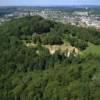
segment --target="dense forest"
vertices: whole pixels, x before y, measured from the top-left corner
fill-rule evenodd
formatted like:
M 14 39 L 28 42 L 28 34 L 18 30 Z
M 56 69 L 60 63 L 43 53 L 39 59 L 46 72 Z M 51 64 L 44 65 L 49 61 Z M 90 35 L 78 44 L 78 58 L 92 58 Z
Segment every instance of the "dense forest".
M 43 18 L 39 16 L 36 16 L 32 17 L 28 16 L 26 17 L 21 18 L 17 19 L 14 19 L 8 22 L 6 22 L 0 26 L 0 100 L 100 100 L 100 55 L 98 54 L 93 54 L 88 52 L 88 55 L 83 52 L 92 44 L 98 47 L 100 46 L 100 32 L 93 28 L 85 28 L 73 26 L 69 24 L 65 25 L 61 23 L 51 21 Z M 54 46 L 52 45 L 61 45 L 65 44 L 67 43 L 72 47 L 78 48 L 79 52 L 76 56 L 75 54 L 75 50 L 72 51 L 68 57 L 68 50 L 61 52 L 61 50 L 54 51 L 56 52 L 52 54 L 51 54 L 48 48 L 43 47 L 46 45 Z M 27 46 L 24 44 L 33 44 L 36 46 Z

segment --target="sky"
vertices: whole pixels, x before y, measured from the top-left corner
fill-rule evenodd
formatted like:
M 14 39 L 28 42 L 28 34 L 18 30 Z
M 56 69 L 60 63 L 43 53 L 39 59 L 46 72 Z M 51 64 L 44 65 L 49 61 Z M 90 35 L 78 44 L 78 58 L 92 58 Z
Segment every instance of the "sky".
M 55 6 L 53 5 L 58 6 L 60 6 L 65 5 L 63 6 L 68 5 L 100 5 L 100 0 L 0 0 L 0 6 Z

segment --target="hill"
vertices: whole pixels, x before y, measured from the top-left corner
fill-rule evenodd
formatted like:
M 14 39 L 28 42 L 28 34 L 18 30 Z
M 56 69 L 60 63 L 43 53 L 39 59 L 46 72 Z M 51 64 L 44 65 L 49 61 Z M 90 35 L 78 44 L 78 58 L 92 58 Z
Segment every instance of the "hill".
M 36 16 L 32 17 L 28 16 L 28 17 L 21 18 L 19 19 L 15 19 L 5 23 L 0 26 L 0 100 L 99 100 L 100 98 L 100 56 L 97 54 L 90 52 L 90 47 L 92 43 L 93 47 L 100 47 L 100 34 L 96 29 L 90 28 L 87 29 L 70 25 L 66 25 L 48 20 L 44 19 L 40 16 Z M 54 50 L 56 51 L 51 54 L 50 50 Z M 69 56 L 69 49 L 72 49 Z M 96 48 L 95 48 L 95 52 L 99 52 Z M 80 52 L 76 54 L 76 50 Z M 81 55 L 82 52 L 85 56 Z

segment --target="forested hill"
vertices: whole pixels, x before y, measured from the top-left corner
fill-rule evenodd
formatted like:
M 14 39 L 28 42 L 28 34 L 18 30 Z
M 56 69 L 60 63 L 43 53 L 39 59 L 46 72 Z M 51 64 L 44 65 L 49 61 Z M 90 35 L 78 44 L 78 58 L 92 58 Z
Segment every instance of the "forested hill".
M 93 28 L 86 28 L 78 27 L 70 25 L 69 24 L 65 25 L 61 23 L 51 21 L 38 16 L 31 17 L 29 16 L 27 17 L 20 18 L 18 19 L 14 19 L 8 22 L 3 23 L 0 27 L 0 100 L 100 100 L 100 51 L 99 53 L 100 47 L 100 32 Z M 93 48 L 91 53 L 89 48 Z M 53 53 L 49 52 L 52 48 Z M 78 52 L 75 51 L 77 50 Z

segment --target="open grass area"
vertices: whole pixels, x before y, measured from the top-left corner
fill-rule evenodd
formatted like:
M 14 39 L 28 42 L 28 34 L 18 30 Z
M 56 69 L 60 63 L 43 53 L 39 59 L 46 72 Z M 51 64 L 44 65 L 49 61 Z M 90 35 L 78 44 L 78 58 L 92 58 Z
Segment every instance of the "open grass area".
M 92 53 L 90 54 L 100 55 L 100 45 L 96 45 L 92 44 L 89 43 L 89 47 L 84 51 L 82 52 L 87 55 L 87 54 Z

